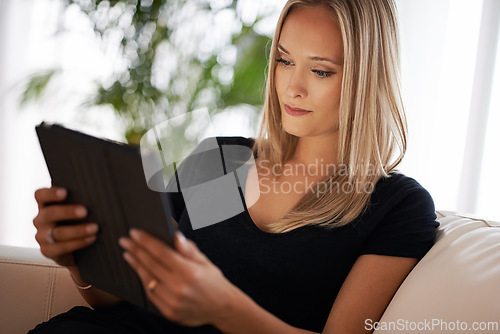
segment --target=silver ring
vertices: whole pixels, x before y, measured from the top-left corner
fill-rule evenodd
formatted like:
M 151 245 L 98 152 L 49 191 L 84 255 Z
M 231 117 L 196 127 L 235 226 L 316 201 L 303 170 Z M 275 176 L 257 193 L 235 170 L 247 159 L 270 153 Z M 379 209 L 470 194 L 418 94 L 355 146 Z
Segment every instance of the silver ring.
M 54 244 L 56 242 L 53 236 L 53 231 L 55 227 L 56 226 L 54 226 L 50 228 L 46 236 L 46 241 L 50 244 Z

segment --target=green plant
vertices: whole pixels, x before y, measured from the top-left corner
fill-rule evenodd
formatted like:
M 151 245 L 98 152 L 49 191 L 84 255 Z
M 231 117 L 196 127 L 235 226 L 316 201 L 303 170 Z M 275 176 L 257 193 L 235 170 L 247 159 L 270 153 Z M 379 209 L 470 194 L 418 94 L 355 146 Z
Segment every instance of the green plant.
M 207 107 L 212 115 L 228 107 L 244 104 L 252 106 L 256 119 L 262 106 L 268 37 L 256 33 L 254 26 L 264 17 L 257 17 L 253 23 L 244 24 L 237 11 L 238 0 L 234 0 L 216 9 L 209 0 L 141 0 L 65 0 L 64 9 L 77 8 L 91 21 L 95 34 L 104 45 L 118 45 L 120 62 L 127 66 L 117 67 L 112 76 L 96 82 L 95 92 L 86 98 L 86 107 L 99 106 L 110 106 L 123 124 L 124 136 L 129 143 L 138 144 L 142 135 L 151 128 L 162 121 L 201 107 Z M 204 19 L 209 25 L 222 13 L 233 15 L 228 42 L 210 47 L 202 47 L 203 43 L 215 36 L 207 36 L 207 32 L 197 30 L 196 26 Z M 21 99 L 23 103 L 39 99 L 48 84 L 60 73 L 59 68 L 32 75 Z M 236 51 L 237 57 L 229 61 L 223 55 Z M 167 57 L 171 67 L 165 70 L 161 65 Z

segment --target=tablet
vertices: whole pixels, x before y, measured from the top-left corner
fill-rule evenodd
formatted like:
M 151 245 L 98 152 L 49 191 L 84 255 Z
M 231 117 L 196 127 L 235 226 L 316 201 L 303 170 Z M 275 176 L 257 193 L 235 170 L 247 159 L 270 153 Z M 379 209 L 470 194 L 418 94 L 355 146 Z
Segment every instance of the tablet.
M 152 190 L 147 184 L 142 164 L 140 149 L 137 147 L 95 137 L 54 124 L 42 123 L 35 127 L 53 185 L 66 188 L 69 192 L 65 203 L 77 203 L 86 206 L 88 210 L 87 219 L 80 221 L 60 222 L 60 224 L 71 224 L 84 222 L 96 222 L 99 226 L 97 240 L 91 246 L 74 252 L 75 262 L 84 281 L 127 301 L 157 313 L 156 307 L 148 300 L 138 276 L 122 257 L 123 250 L 117 242 L 120 237 L 127 236 L 131 228 L 137 228 L 147 231 L 172 246 L 176 227 L 171 215 L 172 205 L 166 192 Z

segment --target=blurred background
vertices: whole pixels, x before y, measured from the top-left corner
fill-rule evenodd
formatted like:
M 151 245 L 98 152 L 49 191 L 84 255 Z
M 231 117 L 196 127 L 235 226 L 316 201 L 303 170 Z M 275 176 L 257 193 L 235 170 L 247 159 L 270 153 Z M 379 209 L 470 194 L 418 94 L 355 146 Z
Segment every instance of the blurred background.
M 0 244 L 36 247 L 32 222 L 37 210 L 33 195 L 35 189 L 51 184 L 33 127 L 42 121 L 54 122 L 98 136 L 136 144 L 145 132 L 165 120 L 201 107 L 207 107 L 217 135 L 256 136 L 261 114 L 270 38 L 285 0 L 138 0 L 108 1 L 86 0 L 0 0 Z M 437 209 L 474 213 L 483 217 L 500 220 L 497 194 L 500 182 L 496 172 L 500 163 L 500 69 L 498 40 L 500 0 L 396 0 L 400 15 L 403 90 L 409 126 L 409 150 L 400 171 L 417 179 L 434 197 Z M 178 146 L 195 139 L 183 137 Z

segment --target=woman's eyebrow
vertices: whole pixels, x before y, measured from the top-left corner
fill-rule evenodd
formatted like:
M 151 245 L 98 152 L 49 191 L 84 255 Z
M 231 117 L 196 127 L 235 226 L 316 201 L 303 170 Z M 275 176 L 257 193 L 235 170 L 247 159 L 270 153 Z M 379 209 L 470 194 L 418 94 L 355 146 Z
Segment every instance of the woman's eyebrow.
M 324 61 L 329 62 L 333 64 L 338 66 L 342 66 L 342 63 L 338 61 L 333 60 L 329 58 L 320 57 L 317 56 L 311 57 L 308 58 L 314 61 Z
M 342 62 L 333 60 L 329 58 L 316 56 L 309 57 L 310 60 L 317 61 L 324 61 L 329 62 L 335 65 L 339 66 L 343 66 Z M 280 44 L 279 43 L 277 47 L 279 51 L 284 53 L 288 55 L 290 55 L 289 51 L 288 51 Z
M 279 43 L 277 47 L 278 49 L 278 50 L 284 53 L 289 55 L 290 53 L 280 44 Z

